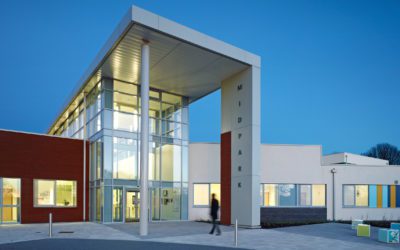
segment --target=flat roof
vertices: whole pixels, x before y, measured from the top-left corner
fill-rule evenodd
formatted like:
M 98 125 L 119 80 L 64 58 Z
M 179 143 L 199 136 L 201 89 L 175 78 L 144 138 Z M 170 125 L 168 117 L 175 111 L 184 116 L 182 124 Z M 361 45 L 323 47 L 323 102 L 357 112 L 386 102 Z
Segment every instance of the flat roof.
M 221 81 L 251 66 L 261 67 L 261 58 L 256 55 L 209 36 L 133 5 L 122 19 L 112 34 L 78 82 L 49 131 L 53 128 L 62 116 L 67 114 L 70 106 L 79 102 L 79 95 L 93 87 L 101 78 L 106 77 L 139 84 L 140 60 L 140 53 L 143 39 L 150 41 L 150 87 L 166 91 L 188 97 L 190 103 L 221 88 Z

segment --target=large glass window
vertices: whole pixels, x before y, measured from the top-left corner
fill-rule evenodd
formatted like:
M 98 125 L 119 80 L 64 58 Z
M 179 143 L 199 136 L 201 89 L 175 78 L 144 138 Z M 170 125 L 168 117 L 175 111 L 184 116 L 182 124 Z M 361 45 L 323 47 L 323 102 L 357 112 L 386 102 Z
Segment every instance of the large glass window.
M 133 84 L 128 83 L 119 81 L 118 80 L 114 80 L 114 91 L 118 91 L 119 92 L 128 94 L 133 95 L 137 95 L 138 93 L 137 86 Z
M 103 201 L 102 188 L 98 187 L 96 189 L 96 220 L 98 221 L 102 221 L 103 217 Z
M 130 139 L 120 138 L 114 137 L 113 140 L 113 179 L 137 179 L 137 144 L 136 140 Z
M 3 178 L 3 188 L 2 186 L 3 194 L 3 198 L 2 202 L 3 206 L 6 205 L 19 205 L 20 203 L 20 179 L 12 178 Z
M 61 181 L 56 181 L 56 206 L 62 206 L 67 207 L 72 206 L 76 206 L 76 182 L 74 181 L 63 181 L 59 180 Z
M 54 206 L 55 204 L 55 182 L 50 180 L 35 180 L 35 205 L 38 206 Z
M 343 198 L 344 206 L 355 206 L 355 186 L 353 185 L 345 185 L 343 188 Z
M 325 185 L 312 185 L 312 206 L 325 206 L 326 204 L 326 202 Z
M 180 220 L 181 196 L 181 189 L 180 187 L 178 188 L 162 188 L 161 191 L 161 202 L 162 200 L 161 218 L 163 220 Z
M 162 181 L 179 182 L 181 182 L 181 163 L 182 157 L 181 150 L 181 146 L 177 145 L 170 144 L 166 144 L 162 146 L 162 166 L 161 164 L 162 169 L 161 171 L 162 177 Z
M 149 179 L 152 180 L 160 180 L 160 148 L 159 143 L 155 142 L 150 142 L 149 149 Z
M 34 202 L 35 206 L 45 206 L 68 207 L 75 207 L 77 198 L 76 197 L 76 181 L 56 180 L 34 180 Z
M 215 194 L 215 198 L 220 201 L 221 197 L 221 193 L 220 195 L 221 189 L 220 184 L 214 183 L 212 184 L 210 184 L 210 195 Z M 210 199 L 211 201 L 211 198 Z
M 369 205 L 369 189 L 368 185 L 344 185 L 343 188 L 343 205 L 347 207 L 368 207 Z
M 311 185 L 299 185 L 299 198 L 300 206 L 311 206 Z
M 277 206 L 277 185 L 275 184 L 264 184 L 264 206 Z
M 198 184 L 193 184 L 193 205 L 196 206 L 209 206 L 212 196 L 212 194 L 215 194 L 215 198 L 220 201 L 221 199 L 221 187 L 219 183 L 200 183 Z
M 20 217 L 19 214 L 21 198 L 20 193 L 21 193 L 20 186 L 20 179 L 12 178 L 0 178 L 0 189 L 0 195 L 3 195 L 0 198 L 1 203 L 0 204 L 0 223 L 16 223 L 20 221 Z
M 261 196 L 262 206 L 271 207 L 287 207 L 310 206 L 325 206 L 325 185 L 321 184 L 261 184 Z
M 122 222 L 123 216 L 122 217 L 123 211 L 123 200 L 122 202 L 123 193 L 122 188 L 117 187 L 119 188 L 113 188 L 113 221 L 116 222 Z
M 194 206 L 209 206 L 210 196 L 209 188 L 209 184 L 194 184 L 194 197 L 193 195 L 194 201 L 193 200 Z
M 356 206 L 360 206 L 364 207 L 368 206 L 368 185 L 356 185 Z
M 293 184 L 280 184 L 278 185 L 279 193 L 279 206 L 296 206 L 297 202 L 296 201 L 297 197 L 296 196 L 296 186 Z

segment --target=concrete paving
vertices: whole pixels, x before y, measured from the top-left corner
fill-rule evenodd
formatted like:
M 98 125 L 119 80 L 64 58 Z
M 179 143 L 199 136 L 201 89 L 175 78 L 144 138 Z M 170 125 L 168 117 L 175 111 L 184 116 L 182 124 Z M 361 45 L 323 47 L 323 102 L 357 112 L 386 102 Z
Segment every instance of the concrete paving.
M 125 233 L 122 231 L 116 230 L 97 223 L 82 223 L 53 223 L 53 238 L 64 238 L 87 239 L 123 240 L 137 240 L 138 238 L 130 234 Z M 45 239 L 49 238 L 48 234 L 49 230 L 48 224 L 2 224 L 0 227 L 0 244 L 24 241 Z
M 222 236 L 217 236 L 208 234 L 212 224 L 196 222 L 154 222 L 149 224 L 149 236 L 143 237 L 139 237 L 139 227 L 138 223 L 119 224 L 112 224 L 104 225 L 93 223 L 56 223 L 54 226 L 54 237 L 58 239 L 90 239 L 117 240 L 168 243 L 191 244 L 202 246 L 225 247 L 234 247 L 234 232 L 233 227 L 222 226 Z M 238 247 L 249 249 L 341 249 L 400 249 L 400 244 L 391 244 L 381 243 L 377 241 L 377 228 L 372 228 L 371 238 L 357 237 L 355 231 L 347 224 L 326 223 L 322 224 L 291 227 L 272 229 L 240 229 L 238 233 L 239 238 Z M 48 238 L 47 234 L 48 224 L 31 224 L 29 225 L 0 225 L 0 244 L 21 241 L 44 239 Z M 59 233 L 63 231 L 68 233 Z
M 228 248 L 214 247 L 199 245 L 192 245 L 167 243 L 140 241 L 106 240 L 95 240 L 73 239 L 48 239 L 44 240 L 27 241 L 9 244 L 0 244 L 0 250 L 5 249 L 21 250 L 25 249 L 34 250 L 55 250 L 53 249 L 62 250 L 68 250 L 72 249 L 77 250 L 100 250 L 119 249 L 117 250 L 147 249 L 180 250 L 184 250 L 188 249 L 193 250 L 221 250 L 234 249 L 232 248 Z

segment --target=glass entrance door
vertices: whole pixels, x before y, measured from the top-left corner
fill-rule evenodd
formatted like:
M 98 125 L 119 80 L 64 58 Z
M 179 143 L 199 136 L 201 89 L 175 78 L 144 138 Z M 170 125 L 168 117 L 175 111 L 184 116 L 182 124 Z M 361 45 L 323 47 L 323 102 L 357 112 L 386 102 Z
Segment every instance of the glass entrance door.
M 127 190 L 126 193 L 126 205 L 125 218 L 125 222 L 138 222 L 140 217 L 140 192 L 138 191 L 133 191 Z

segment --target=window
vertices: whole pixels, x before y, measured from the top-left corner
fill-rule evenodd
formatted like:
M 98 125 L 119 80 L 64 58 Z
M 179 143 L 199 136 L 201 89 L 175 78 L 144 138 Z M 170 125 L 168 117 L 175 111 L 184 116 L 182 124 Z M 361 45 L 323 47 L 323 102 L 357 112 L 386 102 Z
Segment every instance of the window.
M 367 185 L 344 185 L 343 188 L 343 205 L 346 207 L 368 207 L 369 205 L 369 186 Z
M 219 183 L 205 183 L 203 184 L 194 184 L 193 187 L 194 187 L 193 204 L 195 206 L 210 206 L 211 196 L 213 194 L 215 194 L 215 198 L 220 201 L 221 199 L 221 188 Z
M 300 185 L 299 194 L 299 198 L 300 206 L 311 206 L 311 185 Z
M 368 185 L 356 185 L 356 206 L 368 206 Z
M 324 207 L 326 198 L 325 197 L 325 184 L 261 184 L 261 202 L 262 206 L 269 207 Z
M 279 184 L 278 188 L 279 192 L 278 191 L 279 199 L 279 206 L 296 206 L 297 201 L 296 192 L 296 185 L 292 184 Z
M 0 178 L 0 223 L 16 223 L 20 221 L 19 210 L 20 212 L 20 179 L 12 178 Z
M 209 199 L 210 195 L 209 190 L 209 184 L 194 184 L 194 206 L 209 206 Z
M 326 197 L 325 190 L 325 185 L 312 185 L 312 206 L 325 206 L 326 202 L 325 201 Z
M 46 206 L 57 207 L 75 207 L 77 198 L 76 197 L 76 181 L 58 180 L 34 180 L 34 206 L 43 206 L 48 207 Z
M 276 206 L 277 204 L 277 185 L 275 184 L 264 184 L 264 206 Z
M 181 146 L 177 145 L 169 144 L 164 144 L 161 148 L 162 157 L 161 158 L 161 173 L 162 181 L 179 182 L 181 181 L 181 169 L 182 171 L 181 165 L 182 157 L 181 150 Z
M 56 205 L 59 206 L 64 206 L 66 207 L 71 206 L 75 206 L 76 204 L 76 182 L 72 181 L 56 181 Z
M 220 191 L 221 187 L 220 189 L 220 184 L 210 184 L 210 195 L 215 194 L 215 198 L 218 200 L 220 200 Z M 211 198 L 210 199 L 211 201 Z
M 113 140 L 113 179 L 137 179 L 137 144 L 136 140 L 130 139 L 120 138 L 114 137 Z
M 354 185 L 345 185 L 343 189 L 343 198 L 344 206 L 353 206 L 355 205 L 354 198 L 354 193 L 355 189 Z

